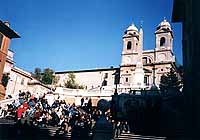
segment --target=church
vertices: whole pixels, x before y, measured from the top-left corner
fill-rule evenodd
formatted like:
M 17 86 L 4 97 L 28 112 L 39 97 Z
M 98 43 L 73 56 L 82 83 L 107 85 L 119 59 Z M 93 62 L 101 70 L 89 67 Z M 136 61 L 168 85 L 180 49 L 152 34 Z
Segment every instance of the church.
M 69 74 L 72 73 L 75 75 L 75 80 L 78 84 L 83 86 L 85 90 L 93 92 L 108 93 L 114 93 L 115 89 L 119 92 L 128 92 L 131 90 L 136 90 L 145 89 L 147 90 L 155 87 L 159 88 L 160 78 L 164 73 L 169 72 L 170 68 L 176 68 L 175 61 L 175 56 L 173 52 L 173 32 L 171 26 L 165 18 L 156 28 L 155 33 L 155 48 L 151 50 L 143 50 L 143 30 L 141 25 L 138 29 L 133 23 L 125 30 L 122 38 L 123 46 L 121 56 L 121 60 L 120 67 L 114 68 L 114 67 L 98 69 L 81 70 L 73 71 L 63 71 L 55 73 L 57 80 L 56 86 L 64 87 L 64 86 Z

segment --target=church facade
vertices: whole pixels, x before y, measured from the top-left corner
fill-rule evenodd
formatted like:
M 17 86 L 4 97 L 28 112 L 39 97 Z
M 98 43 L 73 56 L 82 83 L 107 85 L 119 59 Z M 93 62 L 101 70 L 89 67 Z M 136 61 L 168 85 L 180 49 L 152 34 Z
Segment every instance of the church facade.
M 155 36 L 155 48 L 151 50 L 143 50 L 143 30 L 141 26 L 139 30 L 134 24 L 133 24 L 128 27 L 125 31 L 123 37 L 122 36 L 123 46 L 121 56 L 121 62 L 120 67 L 116 68 L 111 67 L 111 68 L 96 69 L 86 70 L 68 71 L 56 72 L 55 74 L 57 78 L 57 82 L 56 86 L 64 87 L 65 83 L 67 81 L 69 73 L 73 73 L 75 75 L 76 79 L 75 79 L 78 84 L 83 86 L 86 90 L 90 91 L 111 92 L 113 93 L 116 87 L 116 78 L 115 76 L 117 72 L 119 75 L 117 84 L 117 88 L 119 92 L 127 92 L 131 90 L 148 89 L 155 87 L 159 87 L 161 77 L 164 73 L 169 72 L 170 68 L 176 68 L 175 63 L 175 57 L 173 51 L 173 32 L 170 24 L 165 19 L 156 27 Z

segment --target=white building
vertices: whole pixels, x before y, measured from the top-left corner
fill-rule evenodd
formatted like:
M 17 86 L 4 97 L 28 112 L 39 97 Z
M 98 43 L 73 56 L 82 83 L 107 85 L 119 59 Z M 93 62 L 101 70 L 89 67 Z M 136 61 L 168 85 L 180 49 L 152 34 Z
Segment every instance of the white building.
M 25 71 L 17 67 L 14 67 L 14 63 L 13 58 L 14 52 L 13 52 L 9 50 L 8 53 L 7 60 L 6 58 L 6 63 L 4 69 L 4 73 L 8 73 L 9 75 L 9 80 L 6 89 L 6 94 L 5 98 L 7 98 L 9 94 L 10 95 L 14 98 L 14 97 L 18 97 L 18 95 L 19 91 L 23 92 L 27 92 L 28 91 L 32 93 L 33 94 L 38 94 L 47 93 L 51 89 L 47 86 L 38 81 L 31 76 L 31 73 Z

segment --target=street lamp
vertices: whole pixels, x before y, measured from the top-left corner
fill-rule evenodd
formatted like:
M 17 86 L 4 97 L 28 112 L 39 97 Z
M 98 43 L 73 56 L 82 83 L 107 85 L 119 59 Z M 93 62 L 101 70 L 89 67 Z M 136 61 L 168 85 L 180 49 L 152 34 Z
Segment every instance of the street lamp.
M 120 82 L 120 69 L 117 69 L 115 73 L 112 75 L 115 75 L 114 83 L 116 86 L 115 90 L 114 95 L 118 95 L 117 88 L 117 86 Z

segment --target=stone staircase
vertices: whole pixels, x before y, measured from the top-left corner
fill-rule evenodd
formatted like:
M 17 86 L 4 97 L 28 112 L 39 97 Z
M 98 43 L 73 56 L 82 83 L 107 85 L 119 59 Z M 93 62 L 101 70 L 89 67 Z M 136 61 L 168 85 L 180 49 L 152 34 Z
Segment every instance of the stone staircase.
M 63 134 L 62 132 L 61 130 L 60 132 L 58 127 L 54 127 L 38 128 L 34 127 L 20 128 L 22 129 L 17 128 L 15 122 L 11 120 L 0 119 L 0 140 L 22 140 L 20 139 L 27 140 L 48 140 L 70 140 L 71 138 L 71 132 L 67 133 L 68 134 Z
M 42 140 L 49 140 L 53 139 L 60 140 L 58 139 L 70 140 L 71 138 L 71 132 L 64 134 L 61 130 L 60 132 L 58 127 L 47 127 L 45 128 L 41 128 L 40 127 L 39 134 L 38 138 Z
M 167 138 L 165 137 L 161 137 L 149 136 L 137 135 L 133 133 L 122 133 L 119 137 L 114 139 L 115 140 L 167 140 Z

